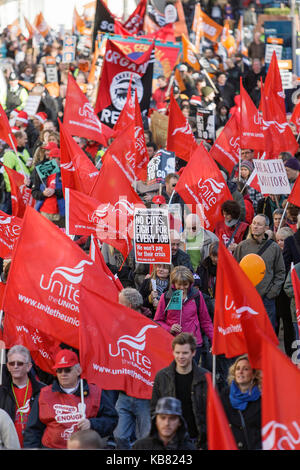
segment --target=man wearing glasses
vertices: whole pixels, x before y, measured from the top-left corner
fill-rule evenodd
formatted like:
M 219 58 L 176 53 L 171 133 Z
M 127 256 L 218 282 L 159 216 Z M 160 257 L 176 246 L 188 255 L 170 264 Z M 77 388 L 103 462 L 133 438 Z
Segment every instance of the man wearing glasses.
M 92 384 L 88 384 L 84 379 L 82 389 L 80 380 L 81 368 L 76 353 L 67 349 L 62 349 L 56 356 L 54 368 L 56 375 L 53 384 L 43 388 L 31 411 L 24 436 L 24 448 L 39 448 L 66 449 L 68 440 L 73 433 L 79 430 L 94 429 L 102 438 L 110 436 L 117 424 L 118 415 L 107 392 Z
M 30 353 L 28 349 L 21 345 L 15 345 L 7 352 L 7 362 L 6 366 L 3 370 L 2 384 L 0 387 L 0 408 L 5 410 L 9 415 L 13 421 L 18 435 L 21 447 L 23 447 L 23 436 L 31 408 L 40 391 L 45 385 L 37 380 L 32 372 L 32 366 Z

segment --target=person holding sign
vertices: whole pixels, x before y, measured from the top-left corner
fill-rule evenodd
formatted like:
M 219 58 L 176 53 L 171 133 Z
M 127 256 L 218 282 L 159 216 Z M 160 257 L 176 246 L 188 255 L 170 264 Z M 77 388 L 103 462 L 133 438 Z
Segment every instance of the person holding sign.
M 144 280 L 139 290 L 142 296 L 144 301 L 143 305 L 151 309 L 153 316 L 154 316 L 159 300 L 162 294 L 168 290 L 169 286 L 169 279 L 172 265 L 166 264 L 158 264 L 153 266 L 153 269 L 151 275 L 147 275 Z
M 60 152 L 59 148 L 53 146 L 48 155 L 40 164 L 36 166 L 31 178 L 32 184 L 32 196 L 37 201 L 35 208 L 44 216 L 60 227 L 64 226 L 65 206 L 63 194 L 60 167 L 59 165 L 60 161 Z
M 170 277 L 170 289 L 165 293 L 161 297 L 154 317 L 154 321 L 161 325 L 165 329 L 175 336 L 182 332 L 188 332 L 195 336 L 197 343 L 197 349 L 195 357 L 197 364 L 200 358 L 204 341 L 201 330 L 203 330 L 211 343 L 213 336 L 213 325 L 210 317 L 202 294 L 198 289 L 193 286 L 194 282 L 194 278 L 192 272 L 187 268 L 183 266 L 177 266 L 172 271 Z

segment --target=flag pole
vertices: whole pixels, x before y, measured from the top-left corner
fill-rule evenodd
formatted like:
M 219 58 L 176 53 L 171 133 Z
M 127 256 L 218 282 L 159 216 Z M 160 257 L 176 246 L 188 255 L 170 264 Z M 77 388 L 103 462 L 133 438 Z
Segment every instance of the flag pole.
M 82 418 L 84 418 L 84 420 L 86 416 L 85 411 L 84 395 L 83 390 L 83 380 L 81 377 L 80 382 L 80 386 L 81 402 L 81 408 Z
M 216 382 L 216 355 L 213 354 L 212 357 L 212 373 L 213 385 L 215 388 Z
M 286 213 L 288 205 L 289 205 L 289 201 L 288 200 L 284 208 L 284 212 L 283 212 L 278 228 L 277 232 L 281 227 L 282 223 L 282 222 Z

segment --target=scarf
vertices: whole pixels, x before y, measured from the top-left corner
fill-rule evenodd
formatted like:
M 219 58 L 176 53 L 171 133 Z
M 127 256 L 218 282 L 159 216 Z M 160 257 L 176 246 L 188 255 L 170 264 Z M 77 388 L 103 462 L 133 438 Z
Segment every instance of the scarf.
M 252 402 L 257 400 L 261 397 L 261 393 L 258 387 L 256 386 L 244 393 L 241 392 L 235 381 L 233 381 L 230 387 L 230 391 L 229 396 L 230 402 L 233 408 L 241 410 L 245 410 L 248 404 L 248 402 Z

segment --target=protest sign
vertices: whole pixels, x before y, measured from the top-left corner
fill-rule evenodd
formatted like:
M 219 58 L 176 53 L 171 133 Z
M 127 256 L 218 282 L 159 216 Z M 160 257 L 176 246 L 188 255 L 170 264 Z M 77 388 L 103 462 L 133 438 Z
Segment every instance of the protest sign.
M 134 235 L 135 259 L 137 263 L 166 264 L 171 264 L 171 251 L 169 227 L 169 222 L 168 211 L 164 209 L 135 209 L 134 216 Z
M 211 144 L 214 142 L 215 138 L 215 116 L 213 111 L 211 110 L 201 108 L 197 110 L 197 115 L 196 119 L 197 125 L 197 130 L 198 136 L 201 140 L 202 139 Z
M 65 63 L 70 63 L 74 61 L 76 56 L 76 36 L 72 35 L 73 36 L 66 36 L 64 39 L 63 49 L 62 62 Z
M 56 65 L 47 65 L 46 68 L 46 77 L 47 83 L 59 82 L 58 81 L 58 74 Z
M 53 160 L 45 161 L 45 162 L 41 164 L 36 166 L 36 170 L 41 180 L 42 179 L 46 178 L 51 175 L 59 172 L 59 168 L 57 163 L 55 159 L 51 159 Z
M 280 159 L 271 159 L 267 160 L 253 160 L 254 165 L 257 172 L 258 182 L 260 186 L 262 194 L 289 194 L 291 190 L 285 167 L 283 161 Z
M 32 95 L 30 94 L 27 99 L 24 109 L 24 110 L 28 115 L 29 116 L 34 116 L 37 112 L 38 108 L 40 104 L 41 99 L 41 95 Z
M 175 153 L 170 151 L 164 150 L 163 149 L 158 151 L 154 157 L 152 158 L 148 164 L 147 170 L 148 176 L 148 184 L 157 183 L 164 183 L 166 176 L 170 173 L 175 173 Z
M 172 296 L 167 306 L 167 310 L 181 310 L 182 308 L 183 295 L 183 291 L 181 290 L 175 290 L 172 294 Z

